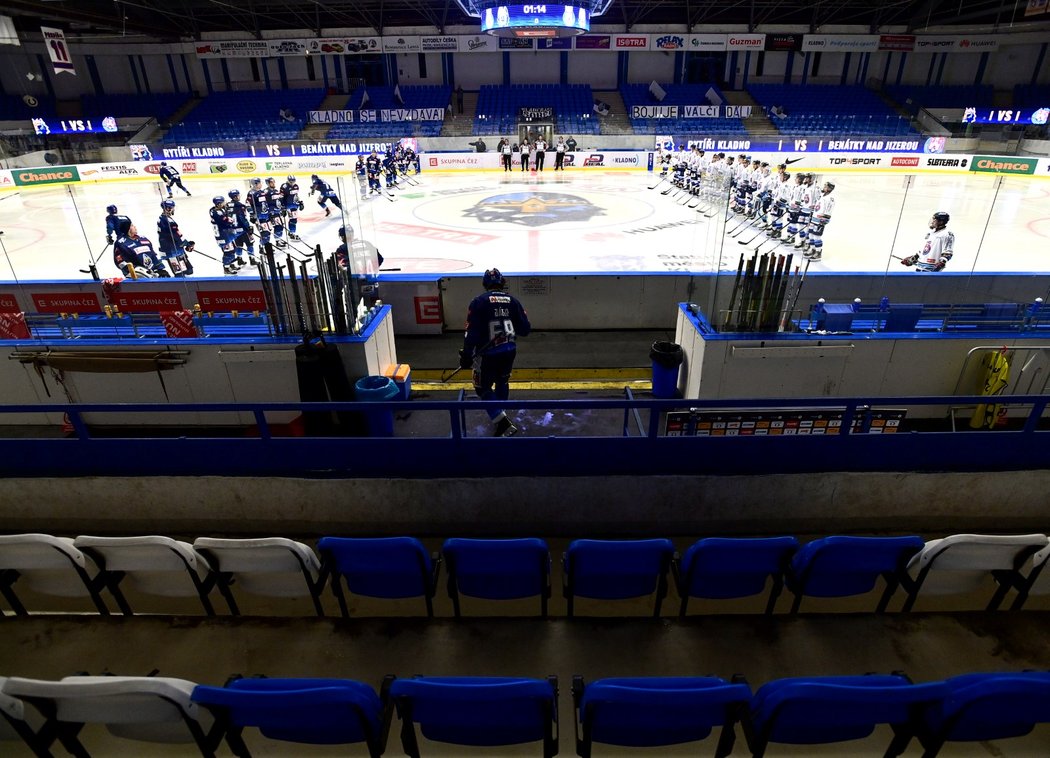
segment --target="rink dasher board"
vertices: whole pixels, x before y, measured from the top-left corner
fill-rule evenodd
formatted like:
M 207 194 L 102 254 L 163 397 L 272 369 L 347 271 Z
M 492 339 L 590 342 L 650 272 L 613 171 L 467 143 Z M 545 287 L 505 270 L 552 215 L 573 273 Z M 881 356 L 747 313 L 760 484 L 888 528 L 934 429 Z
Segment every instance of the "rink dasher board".
M 750 153 L 751 159 L 768 162 L 772 167 L 786 162 L 788 172 L 813 171 L 828 173 L 840 171 L 908 175 L 998 176 L 1045 179 L 1050 178 L 1050 158 L 1030 156 L 996 156 L 981 154 L 894 155 L 887 153 L 800 153 Z M 160 161 L 129 162 L 76 164 L 0 170 L 0 190 L 17 191 L 37 186 L 106 183 L 128 181 L 159 181 Z M 172 159 L 167 162 L 187 179 L 247 179 L 269 175 L 282 179 L 288 174 L 306 174 L 355 176 L 353 163 L 346 160 L 308 158 L 282 159 Z M 648 171 L 656 154 L 652 151 L 605 151 L 595 150 L 566 154 L 566 172 Z M 503 171 L 501 156 L 495 153 L 440 153 L 419 155 L 422 174 Z M 553 171 L 556 154 L 548 150 L 544 171 Z M 512 167 L 520 171 L 520 153 L 512 154 Z M 1004 171 L 984 166 L 1006 165 Z

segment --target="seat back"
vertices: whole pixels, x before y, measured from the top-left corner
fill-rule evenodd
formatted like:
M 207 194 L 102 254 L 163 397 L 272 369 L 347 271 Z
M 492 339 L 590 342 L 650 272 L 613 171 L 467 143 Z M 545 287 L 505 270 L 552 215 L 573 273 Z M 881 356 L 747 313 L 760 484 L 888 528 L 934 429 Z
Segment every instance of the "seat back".
M 442 550 L 450 579 L 462 595 L 488 599 L 516 599 L 545 594 L 548 590 L 550 571 L 550 554 L 545 540 L 532 538 L 497 540 L 452 538 L 445 541 Z
M 1050 568 L 1046 565 L 1048 560 L 1050 560 L 1050 547 L 1046 547 L 1034 554 L 1031 560 L 1032 571 L 1039 571 L 1029 590 L 1029 594 L 1045 595 L 1050 593 Z
M 903 725 L 909 723 L 921 705 L 939 701 L 949 692 L 943 682 L 912 684 L 904 676 L 890 675 L 796 678 L 777 680 L 766 684 L 757 691 L 752 701 L 752 718 L 756 731 L 769 741 L 793 744 L 824 744 L 868 737 L 879 724 Z
M 191 597 L 199 594 L 192 577 L 202 578 L 208 575 L 211 569 L 206 560 L 194 551 L 192 545 L 163 536 L 111 537 L 79 536 L 74 542 L 76 547 L 86 552 L 102 564 L 107 572 L 125 572 L 126 586 L 131 586 L 143 593 L 167 597 Z
M 407 537 L 379 538 L 347 538 L 325 537 L 318 542 L 318 549 L 322 556 L 344 580 L 352 593 L 365 596 L 383 598 L 403 598 L 428 595 L 432 563 L 430 557 L 422 543 L 418 539 Z
M 210 717 L 201 718 L 200 710 L 190 699 L 195 683 L 179 679 L 156 677 L 79 676 L 65 678 L 58 682 L 11 677 L 3 684 L 3 692 L 29 701 L 48 702 L 53 705 L 56 719 L 61 722 L 81 724 L 95 723 L 104 724 L 112 734 L 125 738 L 151 742 L 183 743 L 196 741 L 187 723 L 210 723 Z
M 1015 673 L 980 673 L 951 678 L 944 682 L 950 690 L 941 707 L 928 709 L 926 716 L 926 726 L 931 732 L 938 733 L 949 741 L 983 741 L 1022 736 L 1031 732 L 1036 724 L 1050 723 L 1050 672 L 1019 672 Z
M 93 574 L 98 569 L 80 550 L 74 547 L 74 540 L 42 534 L 18 534 L 14 535 L 0 535 L 0 570 L 13 569 L 20 573 L 20 581 L 37 593 L 66 597 L 82 597 L 90 594 L 78 569 Z
M 258 595 L 284 597 L 299 597 L 309 595 L 309 588 L 304 580 L 304 575 L 315 581 L 320 570 L 320 562 L 313 550 L 305 544 L 285 538 L 232 539 L 199 538 L 192 543 L 195 551 L 205 556 L 218 572 L 234 574 L 239 588 L 246 592 Z
M 910 556 L 922 549 L 924 543 L 920 537 L 872 537 L 832 536 L 808 542 L 796 553 L 791 562 L 787 585 L 794 591 L 806 595 L 820 597 L 841 597 L 864 594 L 872 590 L 880 575 L 897 571 Z
M 599 599 L 625 599 L 652 594 L 664 578 L 674 551 L 673 544 L 668 539 L 654 539 L 627 541 L 582 540 L 572 541 L 565 554 L 565 566 L 567 579 L 572 592 L 576 596 Z
M 411 679 L 398 679 L 392 683 L 390 692 L 402 720 L 419 724 L 421 733 L 428 739 L 452 744 L 482 746 L 510 745 L 550 739 L 556 714 L 556 683 L 537 679 L 490 677 L 419 677 Z
M 769 577 L 781 575 L 788 557 L 798 549 L 798 540 L 792 536 L 770 538 L 705 538 L 694 543 L 683 556 L 681 566 L 683 581 L 682 590 L 694 597 L 717 599 L 747 597 L 762 592 Z
M 926 594 L 944 594 L 966 592 L 978 586 L 991 570 L 1012 570 L 1023 556 L 1047 545 L 1047 536 L 1040 534 L 1016 535 L 985 535 L 959 534 L 928 542 L 921 552 L 912 558 L 908 566 L 910 574 L 925 573 L 920 591 Z
M 257 727 L 263 735 L 272 739 L 307 744 L 345 744 L 378 740 L 382 722 L 382 705 L 376 692 L 368 685 L 351 680 L 335 679 L 237 679 L 224 688 L 197 686 L 192 695 L 193 702 L 224 713 L 230 724 L 239 727 Z
M 652 677 L 648 678 L 611 678 L 596 681 L 585 686 L 579 702 L 579 715 L 581 723 L 593 742 L 632 747 L 672 745 L 706 739 L 714 726 L 731 725 L 735 722 L 735 709 L 749 702 L 751 693 L 747 684 L 729 684 L 723 679 L 712 677 Z

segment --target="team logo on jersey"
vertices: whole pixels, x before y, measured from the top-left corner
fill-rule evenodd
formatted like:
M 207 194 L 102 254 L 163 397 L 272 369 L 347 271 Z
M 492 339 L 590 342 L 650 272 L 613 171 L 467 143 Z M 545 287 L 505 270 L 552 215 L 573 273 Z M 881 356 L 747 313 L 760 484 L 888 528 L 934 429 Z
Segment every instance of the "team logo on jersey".
M 584 198 L 573 195 L 545 192 L 522 192 L 492 196 L 484 199 L 463 212 L 464 216 L 471 217 L 483 223 L 500 222 L 530 227 L 546 226 L 563 222 L 574 222 L 587 221 L 596 216 L 604 215 L 604 210 Z

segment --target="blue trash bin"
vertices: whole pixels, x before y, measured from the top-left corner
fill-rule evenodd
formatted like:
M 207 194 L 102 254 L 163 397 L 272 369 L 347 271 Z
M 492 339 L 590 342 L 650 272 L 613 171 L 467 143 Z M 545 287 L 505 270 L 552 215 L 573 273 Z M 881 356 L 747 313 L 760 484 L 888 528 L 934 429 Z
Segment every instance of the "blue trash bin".
M 652 361 L 652 394 L 655 399 L 671 399 L 677 397 L 679 373 L 684 357 L 682 347 L 674 342 L 658 341 L 653 343 L 650 353 L 650 357 Z
M 382 402 L 394 399 L 398 396 L 399 392 L 397 385 L 390 378 L 382 376 L 366 376 L 356 382 L 355 387 L 355 399 L 360 402 Z M 364 414 L 370 436 L 379 437 L 393 437 L 394 413 L 389 410 L 365 410 Z

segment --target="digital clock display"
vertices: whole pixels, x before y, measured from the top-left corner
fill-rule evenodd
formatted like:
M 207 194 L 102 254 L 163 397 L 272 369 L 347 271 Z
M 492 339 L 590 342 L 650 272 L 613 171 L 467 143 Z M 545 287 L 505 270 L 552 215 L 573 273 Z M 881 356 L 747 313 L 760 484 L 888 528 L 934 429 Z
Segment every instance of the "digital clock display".
M 590 13 L 588 8 L 570 5 L 534 4 L 532 5 L 503 5 L 486 8 L 481 16 L 481 28 L 483 32 L 492 32 L 503 29 L 517 29 L 540 28 L 571 30 L 572 35 L 590 30 Z

